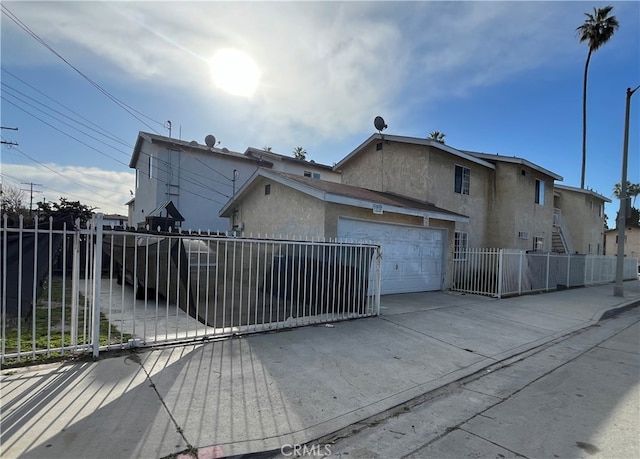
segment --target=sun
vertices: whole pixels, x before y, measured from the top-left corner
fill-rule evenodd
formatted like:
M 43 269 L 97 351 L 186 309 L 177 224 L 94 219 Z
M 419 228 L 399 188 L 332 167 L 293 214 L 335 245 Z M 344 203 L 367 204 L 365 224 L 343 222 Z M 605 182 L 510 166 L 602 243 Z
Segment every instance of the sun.
M 259 68 L 253 59 L 245 53 L 235 49 L 222 49 L 215 54 L 211 60 L 210 65 L 212 78 L 215 86 L 233 95 L 245 97 L 249 97 L 253 95 L 257 88 L 261 75 Z

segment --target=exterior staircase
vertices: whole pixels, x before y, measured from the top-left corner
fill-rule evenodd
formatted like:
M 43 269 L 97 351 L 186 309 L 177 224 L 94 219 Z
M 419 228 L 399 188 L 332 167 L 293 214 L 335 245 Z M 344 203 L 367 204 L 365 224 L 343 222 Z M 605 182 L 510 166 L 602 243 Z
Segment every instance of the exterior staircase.
M 553 220 L 552 243 L 552 252 L 560 253 L 573 254 L 574 250 L 570 235 L 562 217 L 560 209 L 554 208 Z

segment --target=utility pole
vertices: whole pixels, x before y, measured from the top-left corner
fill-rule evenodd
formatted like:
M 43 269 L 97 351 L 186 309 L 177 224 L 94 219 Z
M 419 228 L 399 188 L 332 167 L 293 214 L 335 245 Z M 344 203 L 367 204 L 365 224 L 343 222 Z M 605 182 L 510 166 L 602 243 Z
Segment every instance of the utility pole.
M 42 193 L 42 191 L 36 190 L 33 189 L 34 186 L 44 186 L 41 184 L 39 184 L 31 182 L 22 182 L 20 183 L 24 185 L 28 185 L 31 187 L 28 189 L 22 189 L 25 191 L 29 191 L 30 193 L 30 206 L 29 211 L 30 209 L 30 215 L 32 215 L 32 213 L 33 193 Z
M 623 277 L 624 263 L 624 253 L 626 217 L 627 199 L 627 176 L 628 148 L 630 113 L 631 97 L 640 87 L 640 85 L 633 89 L 627 87 L 626 94 L 625 121 L 624 130 L 621 187 L 619 199 L 620 205 L 617 223 L 618 243 L 615 284 L 614 289 L 614 296 L 619 297 L 624 297 Z

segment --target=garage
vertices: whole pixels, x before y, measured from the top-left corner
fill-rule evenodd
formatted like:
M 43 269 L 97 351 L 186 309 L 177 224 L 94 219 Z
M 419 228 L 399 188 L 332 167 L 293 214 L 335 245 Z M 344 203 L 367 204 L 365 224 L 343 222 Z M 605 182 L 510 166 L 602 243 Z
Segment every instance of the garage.
M 368 240 L 381 244 L 382 248 L 381 285 L 381 294 L 404 293 L 441 290 L 443 283 L 443 248 L 446 237 L 446 231 L 438 229 L 376 222 L 340 217 L 338 221 L 338 237 L 347 239 Z

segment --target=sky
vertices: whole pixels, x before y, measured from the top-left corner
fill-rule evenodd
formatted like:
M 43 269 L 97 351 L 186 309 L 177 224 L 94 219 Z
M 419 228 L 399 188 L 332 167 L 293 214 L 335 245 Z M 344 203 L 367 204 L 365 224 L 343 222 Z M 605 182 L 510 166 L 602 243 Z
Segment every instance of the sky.
M 612 227 L 619 204 L 611 191 L 621 177 L 626 88 L 640 86 L 640 2 L 243 2 L 1 2 L 1 118 L 2 132 L 2 144 L 0 167 L 3 185 L 34 190 L 33 200 L 57 201 L 61 196 L 95 207 L 99 212 L 124 214 L 135 185 L 135 173 L 128 165 L 139 130 L 167 135 L 170 120 L 172 137 L 204 144 L 205 135 L 214 134 L 220 146 L 242 153 L 249 147 L 270 146 L 274 152 L 289 155 L 297 145 L 306 149 L 308 160 L 335 165 L 374 132 L 373 118 L 384 116 L 388 134 L 425 137 L 435 130 L 446 133 L 446 143 L 455 148 L 524 158 L 562 176 L 564 185 L 580 187 L 583 73 L 588 47 L 577 39 L 576 29 L 594 8 L 611 4 L 620 26 L 611 41 L 594 53 L 589 66 L 586 186 L 614 201 L 604 207 Z M 631 102 L 628 178 L 633 184 L 640 181 L 640 89 Z

